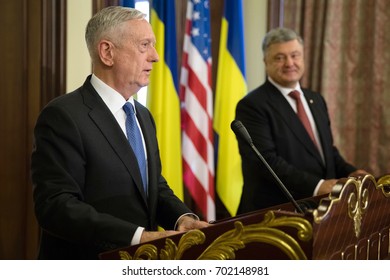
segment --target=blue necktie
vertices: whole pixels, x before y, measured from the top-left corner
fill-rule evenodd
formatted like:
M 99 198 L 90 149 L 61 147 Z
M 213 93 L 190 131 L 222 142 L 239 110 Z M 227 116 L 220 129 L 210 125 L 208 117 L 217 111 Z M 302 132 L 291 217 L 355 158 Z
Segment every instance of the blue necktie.
M 136 119 L 134 108 L 132 104 L 127 101 L 123 107 L 123 108 L 127 116 L 126 121 L 126 131 L 129 142 L 137 159 L 143 183 L 145 193 L 147 194 L 147 183 L 146 166 L 146 162 L 144 149 L 140 131 L 137 124 Z

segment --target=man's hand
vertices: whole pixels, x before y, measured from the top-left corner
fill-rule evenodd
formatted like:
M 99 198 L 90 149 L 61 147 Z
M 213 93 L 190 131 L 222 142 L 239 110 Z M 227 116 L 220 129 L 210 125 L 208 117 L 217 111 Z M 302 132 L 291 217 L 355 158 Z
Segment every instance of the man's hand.
M 359 169 L 355 171 L 348 175 L 348 177 L 357 177 L 364 176 L 369 174 L 368 172 L 362 169 Z
M 142 243 L 151 241 L 157 239 L 161 238 L 165 238 L 185 231 L 190 231 L 188 230 L 203 228 L 209 226 L 210 224 L 204 221 L 200 221 L 196 219 L 190 215 L 186 215 L 186 216 L 181 217 L 178 222 L 177 231 L 172 230 L 162 231 L 146 231 L 144 230 L 141 236 L 140 242 Z
M 327 179 L 329 180 L 324 180 L 322 184 L 320 186 L 318 191 L 318 195 L 326 194 L 331 192 L 334 185 L 337 183 L 338 179 Z M 355 171 L 348 175 L 348 177 L 357 177 L 364 176 L 369 174 L 371 174 L 366 171 L 362 169 L 359 169 Z
M 318 190 L 318 195 L 326 194 L 331 192 L 334 185 L 337 183 L 338 179 L 327 179 L 329 180 L 324 180 L 320 186 Z
M 208 227 L 210 224 L 204 221 L 200 221 L 192 217 L 192 216 L 187 215 L 182 217 L 181 217 L 179 221 L 178 222 L 178 228 L 177 226 L 178 231 L 186 231 L 194 229 L 198 229 L 206 227 Z
M 156 239 L 163 238 L 177 234 L 179 233 L 176 231 L 171 230 L 165 231 L 146 231 L 144 230 L 141 236 L 140 242 L 142 243 L 151 241 Z

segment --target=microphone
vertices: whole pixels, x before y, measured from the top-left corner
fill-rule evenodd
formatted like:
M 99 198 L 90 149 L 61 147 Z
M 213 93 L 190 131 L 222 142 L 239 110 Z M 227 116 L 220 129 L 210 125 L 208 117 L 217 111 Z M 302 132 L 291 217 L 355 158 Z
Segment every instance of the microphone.
M 249 133 L 241 121 L 237 120 L 233 120 L 231 124 L 231 128 L 236 135 L 240 137 L 248 143 L 257 156 L 263 163 L 267 168 L 277 182 L 281 190 L 286 196 L 289 200 L 294 206 L 298 212 L 304 214 L 304 212 L 300 206 L 276 174 L 255 146 Z

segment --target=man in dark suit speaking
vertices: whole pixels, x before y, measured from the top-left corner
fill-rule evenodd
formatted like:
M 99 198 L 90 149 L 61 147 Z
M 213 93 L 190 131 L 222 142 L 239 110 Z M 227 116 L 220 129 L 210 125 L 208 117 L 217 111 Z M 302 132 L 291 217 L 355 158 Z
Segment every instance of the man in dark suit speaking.
M 132 97 L 140 88 L 148 85 L 153 63 L 158 61 L 159 57 L 155 49 L 155 38 L 151 26 L 145 19 L 145 15 L 134 9 L 116 6 L 106 8 L 97 13 L 88 23 L 85 36 L 93 67 L 93 73 L 80 88 L 49 103 L 42 111 L 37 121 L 34 133 L 34 146 L 31 165 L 35 213 L 42 230 L 39 259 L 97 259 L 99 253 L 121 247 L 137 244 L 191 229 L 205 227 L 207 223 L 198 219 L 183 202 L 176 197 L 161 174 L 161 165 L 154 121 L 149 111 Z M 163 227 L 167 231 L 158 231 L 158 226 Z
M 363 170 L 359 170 L 344 160 L 333 143 L 330 122 L 325 101 L 321 95 L 306 89 L 302 89 L 299 82 L 304 73 L 304 54 L 302 38 L 293 31 L 285 28 L 277 28 L 269 32 L 265 37 L 263 43 L 264 62 L 266 67 L 267 79 L 265 83 L 248 94 L 237 104 L 236 113 L 236 120 L 241 121 L 251 136 L 254 144 L 268 163 L 296 200 L 330 192 L 338 178 L 367 173 Z M 242 162 L 242 167 L 244 182 L 243 191 L 238 211 L 239 214 L 287 202 L 288 200 L 269 171 L 260 161 L 249 145 L 237 136 Z

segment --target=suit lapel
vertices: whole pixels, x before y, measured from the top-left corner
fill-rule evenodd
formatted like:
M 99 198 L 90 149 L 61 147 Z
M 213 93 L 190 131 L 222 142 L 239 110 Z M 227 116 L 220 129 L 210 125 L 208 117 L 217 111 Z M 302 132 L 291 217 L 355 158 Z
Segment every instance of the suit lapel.
M 324 143 L 332 143 L 332 139 L 329 138 L 329 134 L 326 132 L 329 130 L 328 123 L 328 119 L 324 112 L 322 104 L 322 100 L 320 99 L 320 95 L 304 89 L 304 94 L 316 124 L 317 130 L 319 134 L 320 139 L 325 160 L 325 162 L 329 162 L 328 155 L 332 153 L 331 149 L 328 145 L 324 145 Z
M 85 104 L 91 109 L 89 115 L 93 121 L 98 127 L 117 155 L 124 164 L 134 181 L 137 188 L 144 199 L 146 206 L 147 204 L 147 198 L 143 188 L 141 175 L 138 169 L 137 159 L 128 142 L 126 137 L 111 112 L 97 93 L 88 80 L 84 85 L 86 90 L 82 92 Z
M 269 96 L 270 104 L 284 121 L 289 128 L 296 137 L 309 152 L 323 164 L 320 153 L 311 139 L 303 125 L 290 105 L 282 94 L 281 92 L 270 83 L 269 84 L 269 88 L 268 92 Z

